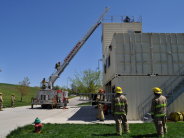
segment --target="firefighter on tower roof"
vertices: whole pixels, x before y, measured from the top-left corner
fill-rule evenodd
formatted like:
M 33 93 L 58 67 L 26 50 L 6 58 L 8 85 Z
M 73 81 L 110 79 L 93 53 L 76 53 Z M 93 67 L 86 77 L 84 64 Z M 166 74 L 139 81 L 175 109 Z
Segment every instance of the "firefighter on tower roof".
M 3 104 L 2 93 L 0 91 L 0 111 L 2 111 Z
M 112 100 L 111 109 L 111 111 L 113 115 L 116 122 L 116 130 L 118 135 L 122 135 L 121 120 L 123 125 L 124 131 L 124 133 L 130 133 L 129 129 L 129 125 L 127 121 L 128 106 L 128 102 L 125 96 L 120 94 L 123 93 L 121 87 L 117 87 L 115 90 L 117 94 L 116 94 Z
M 154 120 L 154 123 L 157 131 L 158 137 L 164 137 L 164 134 L 167 133 L 166 120 L 167 120 L 166 115 L 167 101 L 166 97 L 162 95 L 162 90 L 160 88 L 156 87 L 154 87 L 153 90 L 155 96 L 152 101 L 151 110 L 151 116 Z
M 104 93 L 103 89 L 100 89 L 98 93 L 99 93 L 97 96 L 96 101 L 98 104 L 98 111 L 96 119 L 102 121 L 104 121 L 105 118 L 104 117 L 103 109 L 104 105 L 103 103 L 98 103 L 99 99 L 100 100 L 102 101 L 104 98 L 103 93 Z
M 15 103 L 15 97 L 13 93 L 11 98 L 12 104 L 12 109 L 14 107 Z
M 60 62 L 58 62 L 57 64 L 56 62 L 55 69 L 59 70 L 60 64 Z
M 130 18 L 126 15 L 126 19 L 125 17 L 124 22 L 130 22 Z

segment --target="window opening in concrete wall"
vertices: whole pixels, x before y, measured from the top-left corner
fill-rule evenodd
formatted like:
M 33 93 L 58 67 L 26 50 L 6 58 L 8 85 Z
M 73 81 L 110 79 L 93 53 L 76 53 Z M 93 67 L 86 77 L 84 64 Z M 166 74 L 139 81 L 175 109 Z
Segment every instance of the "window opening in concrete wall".
M 108 58 L 106 58 L 106 68 L 110 67 L 108 65 Z
M 110 66 L 110 54 L 108 58 L 106 58 L 106 68 L 109 68 Z
M 110 65 L 110 55 L 108 58 L 108 68 Z
M 133 31 L 136 33 L 141 33 L 141 31 Z
M 106 65 L 104 65 L 104 72 L 106 75 Z

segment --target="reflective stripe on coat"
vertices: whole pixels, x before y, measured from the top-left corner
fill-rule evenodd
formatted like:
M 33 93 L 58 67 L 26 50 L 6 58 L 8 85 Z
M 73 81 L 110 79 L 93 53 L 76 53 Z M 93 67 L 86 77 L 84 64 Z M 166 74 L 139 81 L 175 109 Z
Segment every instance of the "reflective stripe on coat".
M 111 108 L 111 112 L 114 114 L 127 114 L 128 110 L 128 103 L 127 99 L 124 95 L 118 94 L 116 94 L 112 101 Z
M 0 103 L 4 102 L 3 101 L 2 96 L 0 96 Z
M 153 98 L 151 108 L 151 115 L 155 115 L 153 116 L 158 117 L 165 116 L 166 115 L 167 101 L 166 97 L 162 95 L 157 95 Z

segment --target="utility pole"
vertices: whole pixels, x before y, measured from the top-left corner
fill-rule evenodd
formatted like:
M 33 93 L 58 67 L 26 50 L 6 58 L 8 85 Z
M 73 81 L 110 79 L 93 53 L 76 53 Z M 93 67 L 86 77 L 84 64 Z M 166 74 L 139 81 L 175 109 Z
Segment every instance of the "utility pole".
M 68 78 L 70 78 L 69 76 L 67 79 L 67 91 L 68 89 Z
M 98 59 L 98 72 L 100 70 L 99 65 L 99 61 L 102 61 L 102 59 Z
M 1 67 L 0 65 L 0 72 L 2 72 Z

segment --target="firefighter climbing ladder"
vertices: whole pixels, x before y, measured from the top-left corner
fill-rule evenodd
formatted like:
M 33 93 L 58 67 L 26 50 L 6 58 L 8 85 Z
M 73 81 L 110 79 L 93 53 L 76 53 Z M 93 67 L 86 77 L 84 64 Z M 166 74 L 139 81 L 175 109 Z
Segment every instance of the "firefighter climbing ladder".
M 111 103 L 112 98 L 117 94 L 115 93 L 80 93 L 80 97 L 79 101 L 83 101 L 96 102 L 96 96 L 99 95 L 100 95 L 100 100 L 97 102 L 102 103 Z M 127 94 L 122 93 L 123 96 L 124 94 L 124 96 Z M 102 99 L 102 94 L 104 97 L 104 99 Z
M 91 35 L 95 30 L 101 23 L 101 21 L 106 14 L 110 8 L 107 8 L 107 6 L 104 12 L 103 12 L 95 23 L 95 25 L 94 23 L 87 32 L 78 42 L 66 57 L 59 67 L 59 69 L 54 71 L 52 75 L 49 78 L 48 84 L 46 89 L 52 89 L 53 86 L 55 81 L 56 81 L 59 76 L 64 70 L 69 63 L 80 49 Z

